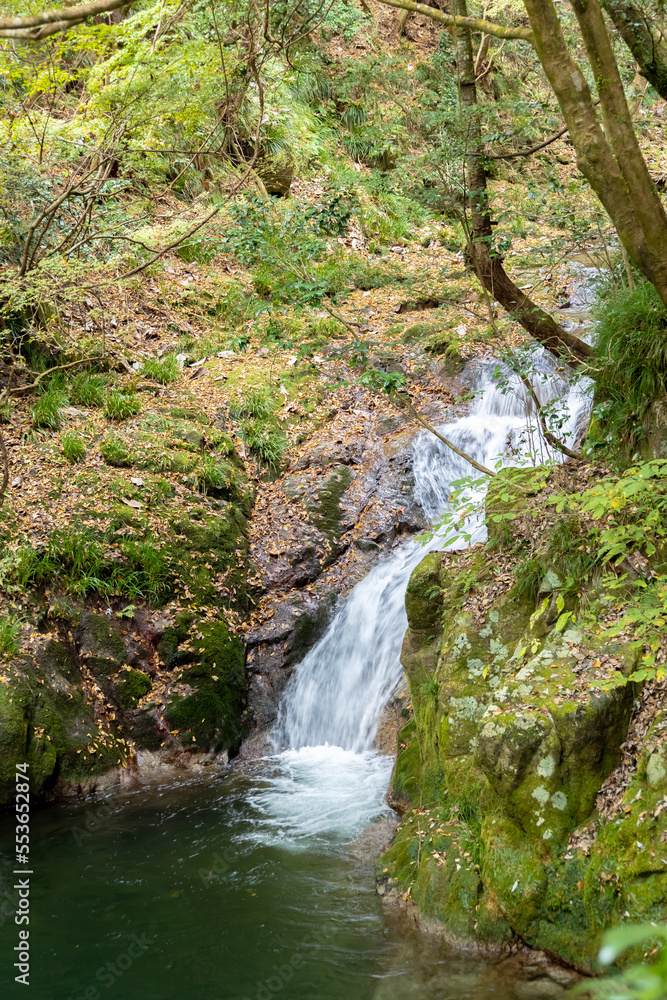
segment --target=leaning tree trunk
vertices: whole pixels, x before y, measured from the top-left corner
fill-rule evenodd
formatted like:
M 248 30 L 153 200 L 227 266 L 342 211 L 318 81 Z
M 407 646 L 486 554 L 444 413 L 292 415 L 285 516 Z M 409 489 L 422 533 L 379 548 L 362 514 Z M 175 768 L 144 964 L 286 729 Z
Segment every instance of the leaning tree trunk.
M 605 131 L 601 127 L 586 80 L 570 53 L 552 0 L 523 0 L 530 18 L 536 51 L 558 100 L 577 154 L 577 164 L 602 203 L 613 223 L 630 259 L 656 288 L 663 302 L 667 305 L 667 217 L 637 142 L 615 57 L 601 11 L 597 0 L 574 0 L 572 5 L 580 27 L 588 58 L 596 78 Z
M 504 269 L 501 257 L 492 251 L 492 226 L 487 187 L 487 176 L 483 161 L 482 138 L 477 112 L 477 99 L 471 30 L 467 27 L 454 27 L 454 34 L 458 75 L 458 87 L 460 102 L 467 119 L 467 137 L 469 150 L 466 160 L 466 169 L 471 220 L 470 253 L 477 276 L 487 292 L 503 306 L 521 326 L 550 351 L 570 362 L 579 363 L 592 355 L 592 350 L 588 345 L 568 332 L 518 287 Z M 453 0 L 452 11 L 458 17 L 467 18 L 466 0 Z

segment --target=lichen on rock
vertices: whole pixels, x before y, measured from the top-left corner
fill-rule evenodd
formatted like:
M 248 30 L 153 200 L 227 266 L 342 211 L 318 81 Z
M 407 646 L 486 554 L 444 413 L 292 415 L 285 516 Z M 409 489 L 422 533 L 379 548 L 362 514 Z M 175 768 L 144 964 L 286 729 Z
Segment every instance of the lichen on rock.
M 596 800 L 601 787 L 619 761 L 638 689 L 631 680 L 605 690 L 587 685 L 582 669 L 616 671 L 627 676 L 636 668 L 638 649 L 620 640 L 603 641 L 594 628 L 565 627 L 548 614 L 535 614 L 535 601 L 508 582 L 495 583 L 499 554 L 480 546 L 465 553 L 429 553 L 413 572 L 405 597 L 409 626 L 401 653 L 412 696 L 412 716 L 401 731 L 390 800 L 404 815 L 393 844 L 378 866 L 380 881 L 409 896 L 427 916 L 439 918 L 453 937 L 496 945 L 519 939 L 583 970 L 592 968 L 601 930 L 627 914 L 636 919 L 664 919 L 667 907 L 662 870 L 642 879 L 633 808 L 610 823 L 596 821 Z M 644 820 L 648 802 L 656 807 L 665 791 L 665 766 L 661 754 L 654 751 L 645 762 L 641 809 Z M 578 847 L 578 831 L 597 823 L 593 847 Z M 657 819 L 647 837 L 654 844 L 663 823 Z M 612 872 L 625 871 L 623 892 Z

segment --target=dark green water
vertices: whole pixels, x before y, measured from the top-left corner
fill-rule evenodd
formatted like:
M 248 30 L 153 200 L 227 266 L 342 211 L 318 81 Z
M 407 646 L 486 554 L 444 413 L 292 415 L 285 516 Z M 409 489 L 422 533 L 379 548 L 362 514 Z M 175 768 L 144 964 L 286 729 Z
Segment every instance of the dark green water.
M 31 844 L 31 987 L 15 984 L 12 955 L 18 932 L 13 915 L 13 816 L 2 816 L 0 825 L 3 850 L 0 896 L 0 949 L 2 998 L 29 996 L 43 1000 L 118 998 L 137 1000 L 376 1000 L 512 999 L 503 970 L 488 968 L 477 958 L 454 956 L 436 940 L 401 929 L 398 914 L 386 916 L 374 889 L 371 858 L 360 840 L 321 836 L 282 842 L 278 830 L 268 837 L 251 802 L 258 778 L 242 768 L 220 778 L 118 793 L 83 805 L 57 807 L 33 812 Z

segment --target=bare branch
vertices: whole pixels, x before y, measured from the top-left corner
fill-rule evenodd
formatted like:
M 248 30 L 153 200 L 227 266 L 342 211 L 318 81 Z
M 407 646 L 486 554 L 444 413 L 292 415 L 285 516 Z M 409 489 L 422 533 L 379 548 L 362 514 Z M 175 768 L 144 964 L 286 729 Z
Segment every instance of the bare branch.
M 548 146 L 568 132 L 568 127 L 565 126 L 546 140 L 527 149 L 508 153 L 498 154 L 482 154 L 487 159 L 492 160 L 516 158 L 530 155 Z
M 478 462 L 471 456 L 457 447 L 455 444 L 443 435 L 428 421 L 418 412 L 405 393 L 394 393 L 391 398 L 401 406 L 405 406 L 414 417 L 422 426 L 433 434 L 457 455 L 472 465 L 475 469 L 484 474 L 492 477 L 496 475 L 494 471 L 489 469 Z
M 27 385 L 21 386 L 11 390 L 12 395 L 21 394 L 32 391 L 37 388 L 42 379 L 56 371 L 68 369 L 76 366 L 98 362 L 101 358 L 92 357 L 88 357 L 60 365 L 55 366 L 39 374 L 34 382 Z

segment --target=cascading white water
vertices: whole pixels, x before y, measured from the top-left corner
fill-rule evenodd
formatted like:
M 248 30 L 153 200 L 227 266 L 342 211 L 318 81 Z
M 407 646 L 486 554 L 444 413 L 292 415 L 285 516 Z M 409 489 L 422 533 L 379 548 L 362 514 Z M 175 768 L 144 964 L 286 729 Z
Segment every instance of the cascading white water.
M 380 712 L 401 679 L 400 651 L 407 624 L 403 598 L 411 572 L 429 550 L 443 547 L 438 533 L 425 545 L 414 539 L 406 540 L 392 555 L 380 561 L 353 590 L 325 634 L 294 671 L 286 688 L 273 741 L 280 750 L 272 759 L 271 771 L 250 798 L 259 813 L 255 835 L 294 843 L 303 838 L 321 835 L 352 836 L 382 811 L 392 760 L 372 750 Z M 545 452 L 520 380 L 510 375 L 503 391 L 492 377 L 496 363 L 480 365 L 470 388 L 477 394 L 468 414 L 441 428 L 448 438 L 485 466 L 525 464 L 531 452 L 540 460 L 562 457 Z M 471 475 L 471 466 L 427 431 L 414 438 L 415 496 L 432 522 L 447 510 L 452 482 Z M 542 403 L 562 396 L 562 439 L 571 445 L 587 416 L 590 405 L 590 383 L 572 389 L 555 375 L 547 355 L 537 351 L 533 363 L 535 389 Z M 484 537 L 485 528 L 479 523 L 468 526 L 478 540 Z

